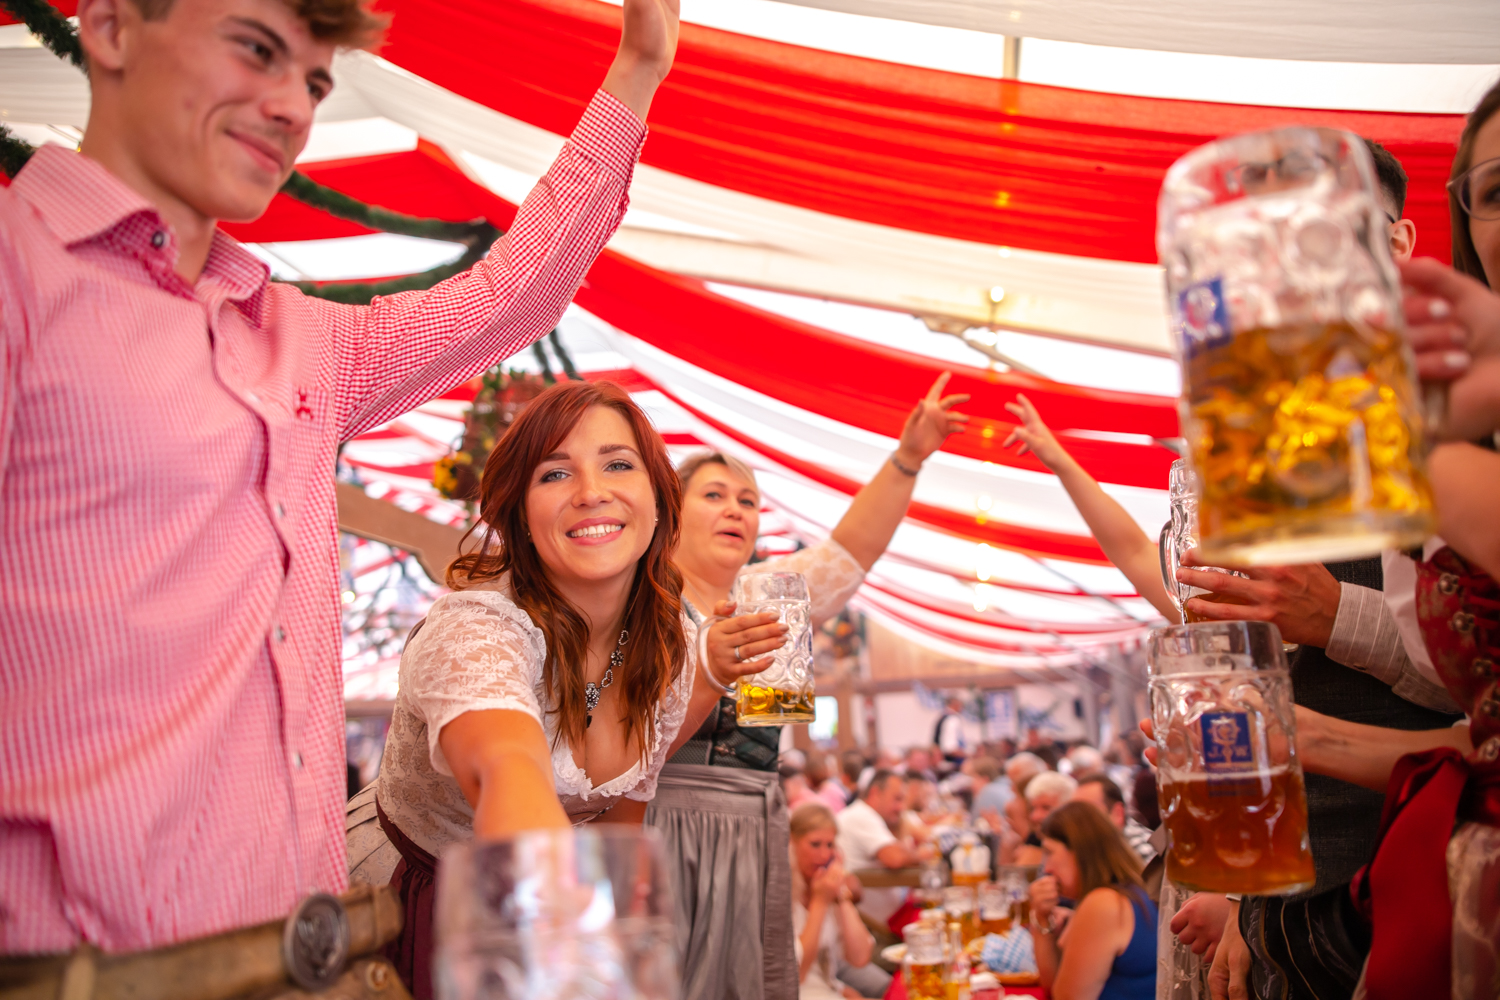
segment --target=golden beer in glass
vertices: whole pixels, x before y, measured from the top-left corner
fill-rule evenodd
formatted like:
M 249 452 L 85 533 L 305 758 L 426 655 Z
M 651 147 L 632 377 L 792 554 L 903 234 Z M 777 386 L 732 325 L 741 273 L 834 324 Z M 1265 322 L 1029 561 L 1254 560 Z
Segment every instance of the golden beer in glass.
M 1376 196 L 1372 161 L 1360 137 L 1333 129 L 1289 128 L 1228 138 L 1199 148 L 1175 163 L 1163 184 L 1157 238 L 1172 307 L 1182 372 L 1181 424 L 1199 486 L 1199 547 L 1204 561 L 1227 565 L 1287 564 L 1349 559 L 1421 543 L 1434 529 L 1432 500 L 1424 469 L 1424 416 L 1415 384 L 1413 359 L 1404 339 L 1399 280 L 1389 253 L 1387 221 Z
M 903 932 L 906 950 L 902 963 L 903 978 L 909 1000 L 946 1000 L 947 957 L 945 951 L 943 923 L 936 921 L 924 921 L 907 925 Z
M 1154 729 L 1157 737 L 1159 804 L 1169 840 L 1165 874 L 1174 882 L 1192 890 L 1263 895 L 1293 894 L 1309 888 L 1316 881 L 1307 830 L 1307 811 L 1302 771 L 1296 753 L 1290 679 L 1278 628 L 1260 621 L 1189 624 L 1154 630 L 1149 637 L 1150 695 Z
M 815 718 L 815 685 L 812 666 L 811 606 L 805 579 L 799 572 L 746 572 L 736 580 L 733 594 L 737 616 L 766 612 L 775 613 L 788 628 L 784 644 L 772 654 L 773 662 L 765 670 L 739 680 L 735 694 L 737 723 L 742 726 L 768 726 L 811 723 Z

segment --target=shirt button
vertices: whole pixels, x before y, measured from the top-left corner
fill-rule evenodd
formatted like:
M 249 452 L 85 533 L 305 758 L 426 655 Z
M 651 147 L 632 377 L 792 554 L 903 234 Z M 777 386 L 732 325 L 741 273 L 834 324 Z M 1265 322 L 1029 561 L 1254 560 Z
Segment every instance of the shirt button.
M 1495 665 L 1492 659 L 1485 657 L 1480 657 L 1473 660 L 1472 667 L 1475 676 L 1480 679 L 1484 679 L 1493 675 L 1495 671 Z
M 1447 595 L 1453 594 L 1458 590 L 1459 578 L 1454 574 L 1445 572 L 1440 575 L 1438 582 L 1438 588 L 1441 593 Z
M 299 750 L 293 753 L 292 757 L 292 761 L 295 767 L 299 770 L 303 768 L 303 758 Z
M 283 503 L 277 502 L 274 507 L 275 514 L 278 519 L 285 517 L 285 509 Z
M 1450 620 L 1450 628 L 1454 631 L 1463 634 L 1467 634 L 1472 630 L 1474 623 L 1474 615 L 1461 611 L 1455 613 Z
M 274 631 L 275 640 L 279 643 L 285 640 L 286 636 L 285 628 L 277 626 Z
M 151 235 L 150 242 L 153 248 L 158 249 L 162 248 L 166 239 L 163 231 L 157 230 Z

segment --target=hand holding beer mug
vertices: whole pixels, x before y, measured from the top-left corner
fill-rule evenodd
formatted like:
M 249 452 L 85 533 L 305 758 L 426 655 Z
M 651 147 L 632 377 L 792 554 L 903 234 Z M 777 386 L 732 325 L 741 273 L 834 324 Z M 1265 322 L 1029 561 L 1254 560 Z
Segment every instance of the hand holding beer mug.
M 1192 479 L 1192 471 L 1185 459 L 1177 459 L 1172 464 L 1169 474 L 1169 493 L 1170 519 L 1163 527 L 1159 537 L 1159 556 L 1163 583 L 1169 597 L 1177 608 L 1182 622 L 1201 621 L 1185 607 L 1187 601 L 1196 595 L 1220 603 L 1236 603 L 1234 598 L 1184 583 L 1178 579 L 1177 574 L 1187 553 L 1198 546 L 1198 498 Z M 1214 572 L 1237 575 L 1234 571 L 1215 567 L 1203 567 Z
M 1413 378 L 1413 358 L 1404 341 L 1399 279 L 1389 252 L 1384 215 L 1377 202 L 1372 162 L 1362 140 L 1350 133 L 1318 128 L 1290 128 L 1226 138 L 1199 148 L 1173 164 L 1162 186 L 1157 241 L 1176 324 L 1183 379 L 1182 420 L 1199 484 L 1202 558 L 1220 565 L 1267 565 L 1347 559 L 1419 544 L 1433 531 L 1432 499 L 1423 464 L 1423 419 Z
M 813 722 L 815 718 L 811 618 L 811 605 L 805 578 L 800 573 L 786 572 L 756 573 L 743 573 L 736 581 L 733 598 L 739 616 L 773 612 L 787 629 L 785 642 L 771 654 L 771 664 L 761 672 L 740 678 L 736 692 L 737 721 L 740 726 L 767 726 Z
M 1289 675 L 1279 632 L 1273 625 L 1259 622 L 1220 622 L 1176 626 L 1152 631 L 1148 647 L 1152 724 L 1156 741 L 1160 810 L 1170 838 L 1165 874 L 1174 882 L 1192 890 L 1263 895 L 1294 894 L 1313 885 L 1315 878 L 1307 831 L 1305 794 L 1301 767 L 1297 757 Z

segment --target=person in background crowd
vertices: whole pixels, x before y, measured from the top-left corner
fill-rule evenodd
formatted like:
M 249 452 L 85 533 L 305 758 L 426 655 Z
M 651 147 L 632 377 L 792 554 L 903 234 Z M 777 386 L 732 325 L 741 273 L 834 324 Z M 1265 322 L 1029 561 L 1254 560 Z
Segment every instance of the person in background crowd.
M 1001 828 L 1000 863 L 1037 864 L 1041 860 L 1040 840 L 1031 826 L 1025 793 L 1031 779 L 1047 770 L 1045 763 L 1037 755 L 1022 750 L 1008 759 L 1004 768 L 1014 796 L 1004 805 L 1003 814 L 1006 822 Z M 1006 835 L 1006 830 L 1014 832 L 1014 838 Z
M 875 773 L 862 796 L 836 816 L 838 828 L 837 845 L 848 869 L 853 872 L 873 868 L 906 868 L 920 863 L 921 856 L 914 843 L 897 839 L 906 802 L 906 789 L 903 777 L 890 771 L 882 770 Z M 860 913 L 882 925 L 902 906 L 907 894 L 905 887 L 865 888 L 859 906 Z
M 1002 821 L 1001 817 L 1007 804 L 1014 796 L 1009 779 L 1003 774 L 1000 762 L 991 756 L 977 756 L 969 760 L 968 765 L 978 786 L 974 794 L 971 807 L 971 816 L 976 819 L 984 818 L 997 833 L 1001 828 Z
M 850 750 L 842 752 L 839 757 L 842 776 L 842 783 L 846 791 L 845 806 L 853 801 L 859 794 L 861 776 L 868 762 L 864 754 L 857 750 Z
M 1065 772 L 1075 777 L 1086 774 L 1102 772 L 1105 766 L 1104 755 L 1097 749 L 1086 743 L 1080 743 L 1070 748 L 1064 759 L 1067 765 Z
M 817 797 L 809 785 L 803 772 L 789 762 L 779 765 L 778 770 L 779 781 L 789 811 L 809 801 L 815 801 Z
M 1026 832 L 1025 841 L 1014 850 L 1014 864 L 1037 864 L 1041 862 L 1043 854 L 1041 842 L 1041 823 L 1052 810 L 1068 801 L 1076 790 L 1076 782 L 1070 777 L 1054 771 L 1043 771 L 1027 781 L 1019 799 L 1025 808 L 1024 828 Z
M 1140 861 L 1100 811 L 1084 802 L 1065 803 L 1045 817 L 1040 827 L 1045 857 L 1044 876 L 1030 885 L 1033 939 L 1040 978 L 1053 1000 L 1152 1000 L 1155 996 L 1157 907 L 1142 888 Z M 1073 913 L 1060 905 L 1064 899 L 1078 900 Z
M 928 842 L 931 838 L 929 823 L 937 797 L 933 783 L 921 774 L 906 773 L 902 778 L 906 792 L 906 803 L 897 832 L 903 839 L 919 844 Z
M 149 949 L 281 918 L 311 889 L 341 894 L 349 883 L 342 819 L 346 794 L 333 467 L 340 444 L 478 375 L 550 331 L 622 217 L 652 98 L 673 62 L 679 23 L 673 0 L 627 0 L 616 57 L 562 150 L 497 245 L 472 268 L 437 285 L 352 306 L 307 296 L 292 284 L 268 281 L 267 267 L 217 225 L 260 218 L 289 177 L 332 85 L 336 51 L 378 47 L 385 19 L 354 0 L 82 0 L 76 7 L 78 40 L 87 63 L 90 116 L 78 151 L 44 144 L 0 193 L 0 625 L 0 954 L 59 952 L 87 942 L 109 953 Z
M 933 742 L 941 756 L 955 766 L 960 765 L 967 754 L 967 743 L 963 728 L 963 717 L 964 703 L 962 698 L 956 695 L 947 697 L 944 711 L 934 726 Z
M 807 768 L 804 772 L 809 786 L 817 797 L 821 801 L 835 814 L 843 809 L 847 803 L 847 792 L 838 781 L 830 768 L 830 756 L 821 750 L 815 749 L 808 754 Z
M 1161 826 L 1156 775 L 1154 771 L 1148 767 L 1140 767 L 1135 774 L 1131 807 L 1142 826 L 1149 830 L 1154 830 Z
M 1028 816 L 1033 832 L 1040 833 L 1041 823 L 1052 810 L 1071 800 L 1077 789 L 1077 781 L 1071 777 L 1057 772 L 1048 771 L 1035 776 L 1026 786 L 1025 797 L 1028 807 Z
M 908 749 L 901 770 L 903 774 L 920 776 L 935 784 L 939 778 L 935 769 L 937 757 L 928 746 L 916 746 Z
M 1141 859 L 1143 864 L 1151 859 L 1157 853 L 1150 843 L 1153 832 L 1139 823 L 1127 813 L 1126 804 L 1120 788 L 1105 775 L 1098 772 L 1077 776 L 1078 785 L 1070 800 L 1086 802 L 1100 809 L 1121 833 L 1130 847 Z
M 792 810 L 790 820 L 793 915 L 800 1000 L 856 1000 L 863 994 L 837 979 L 837 970 L 841 964 L 857 967 L 869 966 L 874 951 L 874 938 L 864 925 L 855 905 L 836 846 L 837 826 L 833 813 L 820 802 L 809 802 Z M 891 976 L 874 968 L 870 970 L 883 978 L 880 995 Z
M 898 774 L 904 771 L 904 757 L 900 752 L 890 748 L 881 747 L 877 749 L 874 760 L 866 765 L 861 771 L 855 788 L 856 796 L 863 795 L 868 786 L 871 779 L 876 772 L 882 770 L 888 770 Z

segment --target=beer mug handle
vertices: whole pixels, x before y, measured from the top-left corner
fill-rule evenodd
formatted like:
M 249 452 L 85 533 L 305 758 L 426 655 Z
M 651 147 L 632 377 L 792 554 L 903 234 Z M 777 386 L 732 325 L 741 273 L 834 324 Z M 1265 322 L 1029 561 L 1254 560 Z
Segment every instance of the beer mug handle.
M 726 619 L 721 616 L 712 616 L 705 619 L 699 628 L 696 645 L 697 657 L 709 681 L 719 688 L 724 696 L 735 697 L 737 690 L 738 678 L 725 685 L 713 671 L 708 657 L 707 642 L 709 631 L 713 625 Z
M 1158 543 L 1160 570 L 1164 587 L 1169 598 L 1178 609 L 1180 620 L 1184 615 L 1183 602 L 1180 596 L 1180 586 L 1175 576 L 1177 565 L 1176 549 L 1172 536 L 1173 521 L 1169 520 L 1164 525 L 1159 534 Z

